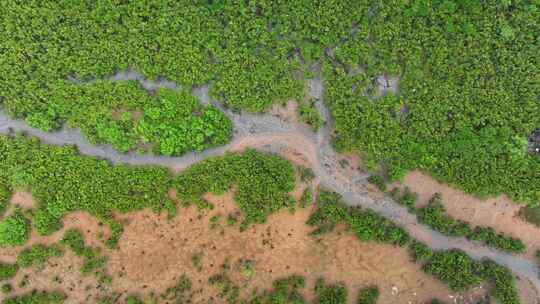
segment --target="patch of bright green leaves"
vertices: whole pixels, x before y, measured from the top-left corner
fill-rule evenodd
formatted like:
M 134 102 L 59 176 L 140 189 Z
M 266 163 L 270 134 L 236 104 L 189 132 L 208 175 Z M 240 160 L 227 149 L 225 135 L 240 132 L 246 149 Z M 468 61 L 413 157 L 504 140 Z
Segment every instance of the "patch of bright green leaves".
M 17 209 L 12 214 L 3 219 L 0 223 L 0 247 L 17 246 L 24 245 L 28 239 L 30 231 L 30 225 L 29 221 L 23 214 L 21 210 Z

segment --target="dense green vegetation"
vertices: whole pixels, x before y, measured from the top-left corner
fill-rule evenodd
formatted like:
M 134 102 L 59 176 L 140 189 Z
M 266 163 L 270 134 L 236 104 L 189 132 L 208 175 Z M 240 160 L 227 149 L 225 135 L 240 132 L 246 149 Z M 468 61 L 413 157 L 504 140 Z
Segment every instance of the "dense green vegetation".
M 286 161 L 279 157 L 250 150 L 241 154 L 231 154 L 206 160 L 190 167 L 174 178 L 166 168 L 143 166 L 112 165 L 104 161 L 79 155 L 74 147 L 41 145 L 38 140 L 21 136 L 12 137 L 0 135 L 0 171 L 10 176 L 10 186 L 27 187 L 31 192 L 37 205 L 31 222 L 40 234 L 49 234 L 60 229 L 60 221 L 65 214 L 78 210 L 84 210 L 96 217 L 111 228 L 111 237 L 106 243 L 110 248 L 115 246 L 122 232 L 122 226 L 112 218 L 112 211 L 123 213 L 151 207 L 154 211 L 166 210 L 174 215 L 176 206 L 167 196 L 168 191 L 171 186 L 177 190 L 177 197 L 183 203 L 195 203 L 201 206 L 209 206 L 201 197 L 205 192 L 222 193 L 234 187 L 235 191 L 235 200 L 244 216 L 243 227 L 251 223 L 263 222 L 269 214 L 283 208 L 294 206 L 295 202 L 287 193 L 293 190 L 295 182 L 294 168 Z M 21 212 L 17 211 L 0 224 L 0 245 L 23 245 L 28 234 L 28 222 Z
M 540 158 L 527 152 L 527 137 L 540 126 L 540 105 L 538 101 L 540 84 L 535 76 L 540 67 L 537 56 L 540 41 L 535 33 L 540 32 L 540 5 L 534 1 L 419 1 L 369 1 L 371 14 L 365 14 L 358 20 L 356 33 L 336 48 L 324 63 L 325 97 L 335 121 L 335 146 L 340 150 L 355 150 L 363 152 L 363 161 L 372 168 L 384 168 L 391 179 L 400 178 L 406 171 L 416 168 L 426 170 L 439 179 L 478 195 L 495 195 L 505 192 L 514 200 L 536 205 L 540 200 Z M 379 75 L 399 77 L 399 95 L 377 96 L 377 79 Z
M 242 224 L 243 228 L 250 223 L 260 223 L 265 221 L 268 215 L 283 208 L 295 206 L 295 201 L 288 193 L 294 189 L 295 179 L 294 169 L 289 162 L 277 156 L 259 153 L 254 150 L 249 150 L 241 154 L 228 154 L 224 156 L 207 159 L 196 164 L 181 172 L 173 181 L 173 186 L 177 191 L 177 198 L 184 203 L 193 203 L 201 205 L 207 204 L 201 196 L 206 193 L 222 194 L 234 186 L 235 190 L 234 198 L 244 216 Z
M 2 302 L 2 304 L 62 304 L 66 298 L 66 297 L 63 293 L 55 291 L 51 292 L 43 291 L 37 291 L 35 290 L 31 292 L 23 295 L 5 299 Z
M 357 304 L 376 304 L 379 296 L 379 289 L 375 286 L 370 287 L 362 288 L 359 292 L 358 297 Z
M 462 221 L 456 220 L 446 214 L 445 209 L 442 203 L 440 195 L 436 194 L 430 200 L 427 206 L 417 210 L 417 215 L 420 222 L 425 224 L 437 231 L 449 236 L 458 237 L 466 237 L 471 240 L 480 241 L 485 242 L 488 246 L 509 252 L 521 253 L 526 250 L 525 244 L 519 239 L 511 237 L 495 232 L 493 228 L 489 227 L 482 227 L 478 226 L 471 228 L 470 224 Z
M 540 3 L 531 0 L 511 1 L 382 1 L 378 0 L 336 1 L 166 1 L 150 0 L 140 3 L 105 0 L 96 2 L 59 1 L 45 5 L 35 1 L 7 1 L 0 12 L 4 56 L 0 60 L 0 104 L 13 116 L 26 119 L 30 124 L 47 129 L 73 118 L 82 96 L 73 99 L 62 94 L 71 90 L 70 76 L 81 80 L 100 79 L 131 66 L 151 80 L 163 76 L 187 88 L 211 82 L 211 94 L 232 108 L 261 112 L 274 103 L 290 99 L 303 100 L 305 76 L 311 74 L 311 65 L 321 62 L 326 87 L 325 98 L 335 121 L 335 146 L 341 150 L 361 151 L 370 168 L 383 167 L 394 180 L 413 168 L 425 169 L 439 179 L 480 195 L 508 193 L 513 200 L 536 204 L 540 201 L 540 157 L 527 152 L 527 139 L 540 125 L 539 82 L 535 76 L 540 67 L 537 57 L 540 27 Z M 198 150 L 208 144 L 201 137 L 223 140 L 226 129 L 216 128 L 220 113 L 208 114 L 209 125 L 201 131 L 195 124 L 188 127 L 196 134 L 195 140 L 166 132 L 180 126 L 164 117 L 174 112 L 159 104 L 163 125 L 144 130 L 153 135 L 154 149 L 165 154 L 180 154 L 186 149 Z M 119 113 L 120 121 L 110 118 L 112 112 L 90 108 L 89 115 L 100 120 L 82 123 L 90 132 L 124 150 L 134 146 L 132 112 Z M 399 77 L 398 95 L 378 96 L 377 77 Z M 154 98 L 141 98 L 143 113 L 151 119 L 152 111 L 144 111 Z M 93 90 L 92 85 L 78 86 L 75 90 Z M 308 109 L 305 115 L 310 121 L 312 112 Z M 130 104 L 131 100 L 114 102 Z
M 49 258 L 56 257 L 62 256 L 63 252 L 62 249 L 57 246 L 49 246 L 38 244 L 25 249 L 21 251 L 17 257 L 17 264 L 22 267 L 27 267 L 42 268 Z
M 316 298 L 314 304 L 343 304 L 347 303 L 347 290 L 343 284 L 325 284 L 324 279 L 318 279 L 315 285 L 315 292 Z
M 125 152 L 136 148 L 140 151 L 151 148 L 154 153 L 168 155 L 180 155 L 193 150 L 200 152 L 205 148 L 222 145 L 228 142 L 231 136 L 232 126 L 230 120 L 214 106 L 202 107 L 197 98 L 185 90 L 175 91 L 168 89 L 159 89 L 152 96 L 142 90 L 135 81 L 116 82 L 104 81 L 97 81 L 86 85 L 77 85 L 66 82 L 57 88 L 53 88 L 54 94 L 51 98 L 50 112 L 32 114 L 26 119 L 30 124 L 47 131 L 60 126 L 62 122 L 66 122 L 68 126 L 81 129 L 93 144 L 104 143 L 112 144 L 118 151 Z
M 5 218 L 0 222 L 0 247 L 15 246 L 19 246 L 25 244 L 28 239 L 30 230 L 30 226 L 29 221 L 23 214 L 21 210 L 17 209 L 12 214 Z
M 14 277 L 18 271 L 19 269 L 18 265 L 16 264 L 12 264 L 0 262 L 0 281 L 8 280 Z
M 519 298 L 513 276 L 509 270 L 489 260 L 476 261 L 463 252 L 458 250 L 434 251 L 422 243 L 410 237 L 406 231 L 372 211 L 364 211 L 355 207 L 348 207 L 343 204 L 337 194 L 322 190 L 317 197 L 317 207 L 306 223 L 316 227 L 312 234 L 319 235 L 332 230 L 339 223 L 345 223 L 348 229 L 352 232 L 362 241 L 374 241 L 403 247 L 408 246 L 409 252 L 413 260 L 423 264 L 423 269 L 447 284 L 454 291 L 464 291 L 477 286 L 484 282 L 488 282 L 493 285 L 490 294 L 502 304 L 512 304 L 519 303 Z
M 26 187 L 30 190 L 37 205 L 31 222 L 40 234 L 50 234 L 60 228 L 60 221 L 65 214 L 77 210 L 84 210 L 106 222 L 112 219 L 112 210 L 122 213 L 149 207 L 155 210 L 160 210 L 166 207 L 170 209 L 172 202 L 168 199 L 166 194 L 170 183 L 170 173 L 165 168 L 151 167 L 134 167 L 123 165 L 114 166 L 105 161 L 89 157 L 80 156 L 73 146 L 50 146 L 40 144 L 38 140 L 20 136 L 14 137 L 0 136 L 0 171 L 9 175 L 12 186 Z M 22 230 L 25 226 L 22 215 L 18 215 L 17 221 L 13 220 L 11 225 L 17 225 L 21 232 L 18 238 L 20 245 L 23 235 Z M 0 228 L 0 239 L 12 234 L 17 230 L 9 229 L 9 233 L 4 233 Z

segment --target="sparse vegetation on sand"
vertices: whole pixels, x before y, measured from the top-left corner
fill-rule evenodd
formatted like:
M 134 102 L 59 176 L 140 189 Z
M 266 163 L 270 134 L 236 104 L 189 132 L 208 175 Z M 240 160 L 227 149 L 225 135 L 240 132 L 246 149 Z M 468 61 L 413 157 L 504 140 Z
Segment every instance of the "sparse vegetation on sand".
M 339 223 L 345 223 L 350 230 L 362 241 L 372 240 L 403 247 L 408 245 L 413 259 L 423 264 L 423 269 L 447 284 L 454 291 L 465 291 L 488 281 L 492 286 L 490 294 L 503 304 L 510 304 L 519 303 L 519 298 L 512 273 L 504 267 L 488 259 L 478 261 L 471 258 L 462 251 L 456 249 L 443 251 L 433 251 L 424 244 L 415 240 L 405 231 L 388 220 L 369 210 L 362 210 L 356 207 L 347 207 L 342 203 L 339 195 L 324 190 L 319 193 L 317 202 L 318 206 L 317 210 L 312 214 L 307 223 L 315 227 L 316 235 L 330 231 Z

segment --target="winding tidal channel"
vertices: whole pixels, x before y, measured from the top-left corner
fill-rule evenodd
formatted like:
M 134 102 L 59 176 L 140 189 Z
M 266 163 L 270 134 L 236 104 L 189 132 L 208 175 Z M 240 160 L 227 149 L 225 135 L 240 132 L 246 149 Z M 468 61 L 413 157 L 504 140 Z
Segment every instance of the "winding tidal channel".
M 54 132 L 44 132 L 30 127 L 23 121 L 11 119 L 4 113 L 0 111 L 0 133 L 8 134 L 12 131 L 21 131 L 39 138 L 44 143 L 56 145 L 76 145 L 80 153 L 109 160 L 114 163 L 123 163 L 136 165 L 149 164 L 166 166 L 178 171 L 204 159 L 247 147 L 278 154 L 287 148 L 301 154 L 308 160 L 321 185 L 340 194 L 348 205 L 358 205 L 364 208 L 370 208 L 404 228 L 414 237 L 437 250 L 456 248 L 461 249 L 475 259 L 487 257 L 507 267 L 521 278 L 529 281 L 536 288 L 536 294 L 540 293 L 540 274 L 538 268 L 533 262 L 521 257 L 504 253 L 467 240 L 463 238 L 449 238 L 419 223 L 414 215 L 388 197 L 377 199 L 369 196 L 367 188 L 367 174 L 359 172 L 352 176 L 343 174 L 342 169 L 338 162 L 341 156 L 332 149 L 330 142 L 331 117 L 322 102 L 323 86 L 319 78 L 310 81 L 310 94 L 317 99 L 317 107 L 326 122 L 325 126 L 315 133 L 301 124 L 286 122 L 271 114 L 234 113 L 224 108 L 217 102 L 212 103 L 228 115 L 234 126 L 233 140 L 225 146 L 207 150 L 201 153 L 189 153 L 179 157 L 167 157 L 148 154 L 142 155 L 133 153 L 123 154 L 116 152 L 111 146 L 97 146 L 90 144 L 78 130 L 64 129 Z M 160 81 L 154 82 L 143 79 L 141 75 L 133 71 L 119 73 L 111 77 L 111 81 L 136 80 L 147 90 L 163 87 L 174 89 L 178 87 L 170 81 Z M 211 102 L 208 92 L 208 86 L 193 89 L 203 104 L 207 104 Z

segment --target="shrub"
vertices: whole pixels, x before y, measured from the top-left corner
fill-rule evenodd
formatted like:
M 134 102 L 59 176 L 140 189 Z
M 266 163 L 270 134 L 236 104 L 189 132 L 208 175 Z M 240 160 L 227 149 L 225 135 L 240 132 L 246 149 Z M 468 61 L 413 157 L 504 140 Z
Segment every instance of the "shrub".
M 207 159 L 194 165 L 183 171 L 174 179 L 173 184 L 177 191 L 177 198 L 184 203 L 207 204 L 201 196 L 207 192 L 221 194 L 235 186 L 235 200 L 244 216 L 241 226 L 245 228 L 248 224 L 264 222 L 269 214 L 285 208 L 294 206 L 295 202 L 288 193 L 293 190 L 295 181 L 293 167 L 285 160 L 277 156 L 258 152 L 254 150 L 248 150 L 241 154 L 228 154 L 224 156 Z
M 138 296 L 134 295 L 129 295 L 126 299 L 126 304 L 144 304 L 144 303 Z
M 24 216 L 20 210 L 16 210 L 13 214 L 4 219 L 0 224 L 0 247 L 17 246 L 24 245 L 28 239 L 29 235 L 29 223 L 28 219 Z
M 423 268 L 426 272 L 435 276 L 439 279 L 447 284 L 453 291 L 465 291 L 472 287 L 480 285 L 483 279 L 478 275 L 477 270 L 478 266 L 476 262 L 463 252 L 459 250 L 448 250 L 450 251 L 436 252 L 429 261 L 425 264 Z
M 409 252 L 414 262 L 415 261 L 420 261 L 424 262 L 430 260 L 434 254 L 433 250 L 423 243 L 420 242 L 416 240 L 413 240 L 409 245 Z
M 51 292 L 43 291 L 38 291 L 34 290 L 33 292 L 27 293 L 23 295 L 5 299 L 2 302 L 2 304 L 28 304 L 32 303 L 41 304 L 59 304 L 63 303 L 66 297 L 63 293 L 56 291 Z
M 191 281 L 188 277 L 183 274 L 180 277 L 177 282 L 174 286 L 168 288 L 163 295 L 163 298 L 172 302 L 177 303 L 191 303 L 192 294 L 191 293 L 192 285 Z
M 65 232 L 63 237 L 61 243 L 69 248 L 75 255 L 83 258 L 83 264 L 80 270 L 82 274 L 87 274 L 92 273 L 99 269 L 104 267 L 106 263 L 106 258 L 100 256 L 98 249 L 90 248 L 85 246 L 84 238 L 81 232 L 75 229 L 70 229 Z
M 315 286 L 315 293 L 316 297 L 315 304 L 343 304 L 347 303 L 347 290 L 344 285 L 340 284 L 332 284 L 326 285 L 323 279 L 318 279 Z
M 305 208 L 307 206 L 312 203 L 313 199 L 313 193 L 311 189 L 309 188 L 305 188 L 300 198 L 300 206 L 301 208 Z
M 14 277 L 17 273 L 19 269 L 18 265 L 16 264 L 12 264 L 4 263 L 0 262 L 0 281 L 8 280 Z
M 405 206 L 410 210 L 408 211 L 413 211 L 415 210 L 415 206 L 417 199 L 417 194 L 412 192 L 411 191 L 407 186 L 399 199 L 398 200 L 399 203 Z
M 471 240 L 480 241 L 485 242 L 488 246 L 499 249 L 504 251 L 517 253 L 524 252 L 526 248 L 525 244 L 519 239 L 510 237 L 497 233 L 491 227 L 482 227 L 478 226 L 473 229 L 471 229 L 469 224 L 461 221 L 456 220 L 446 214 L 439 196 L 434 196 L 427 206 L 418 210 L 417 215 L 419 221 L 446 235 L 458 237 L 462 237 L 464 236 Z
M 12 292 L 13 290 L 12 286 L 10 286 L 12 285 L 7 283 L 2 285 L 1 290 L 3 294 L 8 294 Z
M 319 113 L 313 101 L 303 102 L 299 103 L 296 110 L 299 116 L 299 120 L 309 125 L 316 131 L 324 124 L 324 122 Z
M 20 252 L 17 258 L 17 264 L 22 267 L 29 267 L 42 268 L 48 259 L 52 257 L 57 257 L 62 256 L 63 252 L 60 247 L 54 246 L 47 246 L 38 244 L 24 250 Z
M 386 191 L 386 184 L 382 177 L 378 175 L 372 175 L 368 177 L 368 182 L 374 185 L 381 191 Z
M 305 283 L 304 278 L 299 276 L 294 275 L 288 277 L 275 280 L 272 285 L 272 290 L 265 291 L 261 294 L 256 294 L 254 293 L 249 300 L 245 302 L 248 304 L 282 303 L 299 304 L 303 304 L 306 302 L 301 294 L 300 295 L 299 289 L 303 289 L 305 287 Z
M 371 286 L 373 287 L 367 287 L 360 290 L 359 293 L 358 297 L 357 304 L 374 304 L 377 302 L 379 295 L 379 289 L 375 286 Z

